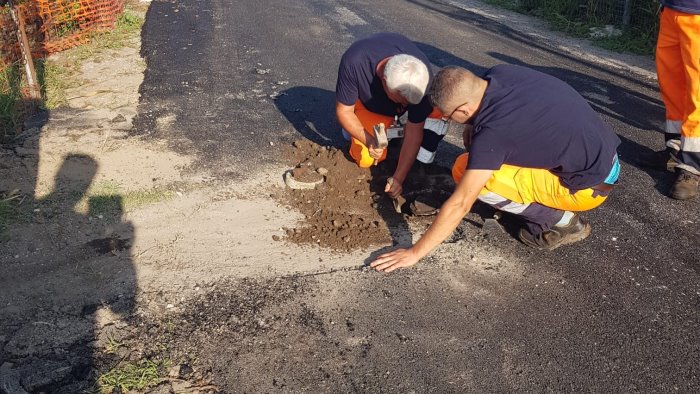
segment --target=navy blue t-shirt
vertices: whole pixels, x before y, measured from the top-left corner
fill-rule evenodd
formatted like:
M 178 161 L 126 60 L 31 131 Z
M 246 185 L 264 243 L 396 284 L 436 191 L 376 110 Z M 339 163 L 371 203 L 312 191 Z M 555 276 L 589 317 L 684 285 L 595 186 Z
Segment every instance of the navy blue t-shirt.
M 397 33 L 379 33 L 353 43 L 342 57 L 339 68 L 336 89 L 336 99 L 341 103 L 349 106 L 355 104 L 358 98 L 365 107 L 372 112 L 389 116 L 400 115 L 408 110 L 408 121 L 415 123 L 422 123 L 432 111 L 432 107 L 426 94 L 419 104 L 405 106 L 391 101 L 384 90 L 381 79 L 376 75 L 377 64 L 383 59 L 399 54 L 408 54 L 420 59 L 430 71 L 430 64 L 426 56 L 407 38 Z
M 692 14 L 700 14 L 700 0 L 661 0 L 661 3 L 666 7 L 682 12 Z
M 497 170 L 503 164 L 532 168 L 546 169 L 559 177 L 562 184 L 572 190 L 582 190 L 603 182 L 611 171 L 616 150 L 620 140 L 583 98 L 571 87 L 555 77 L 524 67 L 512 65 L 498 65 L 487 71 L 483 77 L 489 82 L 482 103 L 473 121 L 474 128 L 470 149 L 468 168 Z

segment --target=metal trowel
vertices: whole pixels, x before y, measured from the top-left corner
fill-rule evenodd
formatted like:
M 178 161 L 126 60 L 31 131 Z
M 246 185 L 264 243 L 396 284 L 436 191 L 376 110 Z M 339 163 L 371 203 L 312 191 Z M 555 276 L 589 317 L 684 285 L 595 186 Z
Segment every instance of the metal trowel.
M 402 196 L 400 195 L 397 197 L 392 199 L 393 204 L 396 212 L 400 214 L 403 214 L 402 207 L 406 202 L 406 199 Z M 387 180 L 387 184 L 391 187 L 393 183 L 393 179 L 394 178 L 390 177 Z

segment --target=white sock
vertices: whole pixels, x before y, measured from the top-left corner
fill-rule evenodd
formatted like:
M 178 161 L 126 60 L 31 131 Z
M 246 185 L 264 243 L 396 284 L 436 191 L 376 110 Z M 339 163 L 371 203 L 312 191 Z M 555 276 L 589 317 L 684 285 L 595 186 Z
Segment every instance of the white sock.
M 560 227 L 565 226 L 569 224 L 574 215 L 574 213 L 569 211 L 565 211 L 562 217 L 555 225 Z

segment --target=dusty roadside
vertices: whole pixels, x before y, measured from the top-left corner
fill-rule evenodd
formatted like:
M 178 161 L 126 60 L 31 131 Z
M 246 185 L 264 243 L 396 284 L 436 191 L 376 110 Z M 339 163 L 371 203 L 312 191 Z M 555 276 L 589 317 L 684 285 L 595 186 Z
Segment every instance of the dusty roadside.
M 264 168 L 244 179 L 216 179 L 208 174 L 191 172 L 189 165 L 193 158 L 170 150 L 165 139 L 136 137 L 129 135 L 137 109 L 145 64 L 140 55 L 140 37 L 134 36 L 121 48 L 101 51 L 82 63 L 75 77 L 77 83 L 66 91 L 68 104 L 28 122 L 29 127 L 14 144 L 1 149 L 0 190 L 17 211 L 3 236 L 0 264 L 4 267 L 0 285 L 0 393 L 41 392 L 74 393 L 97 386 L 107 389 L 126 376 L 153 369 L 155 381 L 167 378 L 157 390 L 183 392 L 216 392 L 206 371 L 193 371 L 186 361 L 152 346 L 155 340 L 140 328 L 177 311 L 188 300 L 214 288 L 222 278 L 268 277 L 359 268 L 366 257 L 367 249 L 322 247 L 306 242 L 287 243 L 288 234 L 302 233 L 304 214 L 291 208 L 289 204 L 305 204 L 303 200 L 286 200 L 282 175 L 286 167 Z M 156 119 L 157 132 L 167 136 L 177 119 L 166 117 Z M 381 240 L 363 241 L 363 245 L 392 242 L 384 222 Z M 54 55 L 50 61 L 58 63 L 73 61 L 65 54 Z M 144 14 L 148 3 L 131 3 L 134 11 Z M 372 211 L 370 200 L 359 214 Z M 344 224 L 343 232 L 357 231 Z M 349 175 L 355 183 L 360 174 Z
M 313 389 L 357 391 L 394 387 L 398 391 L 411 386 L 384 366 L 416 365 L 415 382 L 443 380 L 456 389 L 481 387 L 479 374 L 467 368 L 456 376 L 433 376 L 419 369 L 423 358 L 436 365 L 460 361 L 448 346 L 462 336 L 461 325 L 449 326 L 450 317 L 465 312 L 473 326 L 498 333 L 497 316 L 515 313 L 507 297 L 540 285 L 567 287 L 567 282 L 548 277 L 527 279 L 523 267 L 486 240 L 495 238 L 510 246 L 517 242 L 506 235 L 479 231 L 482 215 L 473 214 L 421 272 L 436 282 L 411 273 L 397 275 L 391 291 L 371 292 L 387 281 L 360 268 L 377 246 L 405 242 L 425 228 L 430 219 L 407 220 L 391 215 L 391 207 L 379 197 L 372 175 L 339 163 L 337 173 L 326 160 L 343 160 L 342 153 L 309 144 L 291 154 L 285 163 L 247 170 L 246 178 L 226 178 L 191 170 L 194 157 L 172 151 L 169 144 L 179 120 L 168 115 L 155 118 L 155 137 L 131 136 L 145 66 L 137 36 L 126 47 L 101 53 L 81 66 L 79 87 L 68 90 L 68 105 L 52 112 L 26 132 L 20 144 L 1 151 L 0 191 L 13 192 L 22 206 L 21 215 L 4 236 L 0 264 L 4 269 L 0 284 L 0 392 L 74 393 L 92 389 L 97 384 L 107 389 L 139 373 L 149 376 L 150 388 L 134 386 L 136 390 L 163 393 L 215 392 L 237 387 L 239 391 Z M 321 194 L 297 193 L 291 198 L 281 176 L 290 166 L 310 161 L 331 171 Z M 515 355 L 521 343 L 505 343 L 502 369 L 507 377 L 504 390 L 524 375 Z M 502 349 L 473 332 L 467 347 L 484 359 Z M 439 347 L 425 346 L 417 340 L 435 323 L 446 329 L 434 338 Z M 304 360 L 314 360 L 322 364 L 313 376 L 305 374 Z M 470 267 L 441 272 L 440 266 L 456 266 L 457 257 L 471 262 Z M 366 313 L 362 306 L 394 306 L 384 313 Z M 470 306 L 446 295 L 448 290 L 472 299 Z M 405 314 L 397 308 L 408 300 L 411 307 Z M 345 200 L 338 196 L 340 189 L 353 193 Z M 520 278 L 521 288 L 511 285 L 514 277 Z M 545 354 L 550 344 L 539 344 Z

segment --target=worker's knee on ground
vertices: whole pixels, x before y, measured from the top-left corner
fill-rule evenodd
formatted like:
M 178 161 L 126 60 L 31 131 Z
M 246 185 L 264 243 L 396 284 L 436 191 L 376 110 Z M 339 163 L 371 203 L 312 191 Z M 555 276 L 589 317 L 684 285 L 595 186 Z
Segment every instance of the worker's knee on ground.
M 353 139 L 350 149 L 350 155 L 359 167 L 364 168 L 369 168 L 375 163 L 375 159 L 370 156 L 368 148 L 357 140 Z M 385 149 L 383 154 L 380 159 L 376 160 L 377 164 L 378 163 L 386 159 L 387 155 L 387 150 Z
M 354 158 L 357 165 L 361 168 L 368 168 L 375 164 L 375 159 L 374 159 L 367 153 L 368 154 L 364 154 L 359 158 Z M 380 163 L 386 159 L 386 152 L 382 157 L 382 158 L 376 160 L 376 163 Z
M 367 154 L 368 155 L 362 155 L 358 160 L 356 157 L 355 161 L 360 168 L 367 168 L 371 167 L 374 163 L 374 159 L 372 158 Z
M 466 152 L 457 157 L 452 168 L 452 175 L 455 183 L 459 183 L 461 179 L 466 171 L 467 164 L 468 160 L 468 153 Z

